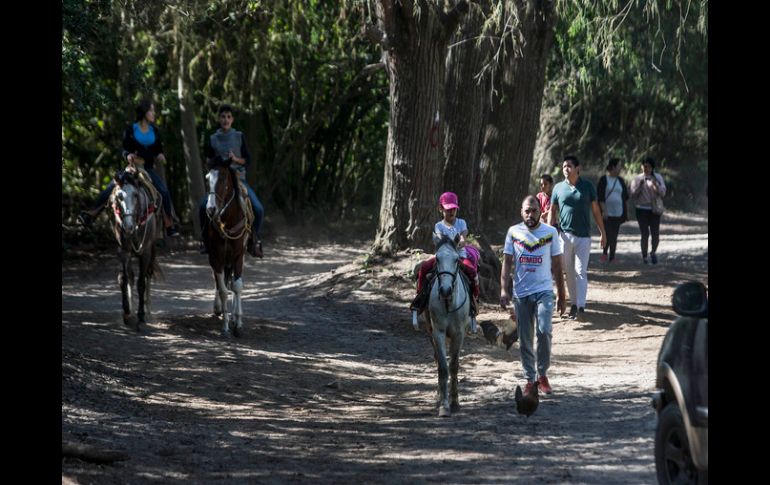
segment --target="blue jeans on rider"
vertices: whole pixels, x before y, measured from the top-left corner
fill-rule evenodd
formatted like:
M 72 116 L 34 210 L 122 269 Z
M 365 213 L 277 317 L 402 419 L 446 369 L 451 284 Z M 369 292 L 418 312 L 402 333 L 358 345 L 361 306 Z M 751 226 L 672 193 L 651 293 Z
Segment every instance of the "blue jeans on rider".
M 160 177 L 154 170 L 145 168 L 145 170 L 149 175 L 153 184 L 162 197 L 162 203 L 165 213 L 170 217 L 172 213 L 171 206 L 170 192 Z M 96 201 L 95 208 L 100 210 L 107 202 L 112 191 L 116 184 L 113 179 L 108 185 L 99 195 Z
M 246 186 L 249 198 L 251 202 L 254 213 L 254 221 L 252 229 L 254 233 L 258 235 L 264 218 L 264 208 L 253 190 L 242 178 L 241 182 Z M 203 228 L 207 219 L 206 210 L 206 206 L 208 197 L 204 196 L 199 206 L 199 216 L 201 224 Z
M 149 174 L 154 186 L 158 190 L 162 197 L 162 203 L 165 214 L 167 214 L 170 218 L 172 214 L 171 203 L 171 198 L 170 193 L 168 189 L 163 181 L 160 177 L 153 169 L 149 169 L 145 168 L 146 172 Z
M 95 204 L 95 208 L 101 209 L 107 202 L 111 193 L 114 188 L 116 184 L 113 179 L 107 186 L 98 196 Z
M 517 318 L 521 358 L 524 375 L 527 381 L 531 382 L 536 381 L 538 376 L 545 376 L 550 364 L 552 333 L 552 317 L 554 305 L 554 295 L 552 290 L 548 290 L 531 294 L 521 298 L 512 298 Z M 537 358 L 535 361 L 534 344 L 535 328 L 537 339 Z

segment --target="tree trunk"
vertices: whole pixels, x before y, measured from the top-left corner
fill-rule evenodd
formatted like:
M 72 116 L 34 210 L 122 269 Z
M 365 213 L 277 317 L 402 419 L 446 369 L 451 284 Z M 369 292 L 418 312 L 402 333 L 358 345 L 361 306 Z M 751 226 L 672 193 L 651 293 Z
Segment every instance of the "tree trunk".
M 444 106 L 445 62 L 449 33 L 456 28 L 462 6 L 447 14 L 437 4 L 423 0 L 380 0 L 377 6 L 379 41 L 383 47 L 389 82 L 390 102 L 389 125 L 379 226 L 373 248 L 376 253 L 388 254 L 410 246 L 429 250 L 433 225 L 438 218 L 437 202 L 441 189 L 441 177 L 444 164 L 444 148 L 442 138 L 442 113 Z M 460 2 L 464 7 L 467 12 L 467 3 Z
M 495 78 L 498 94 L 491 108 L 485 134 L 482 162 L 482 213 L 485 225 L 491 228 L 511 224 L 517 220 L 521 201 L 528 191 L 534 149 L 540 121 L 539 117 L 545 82 L 545 70 L 554 35 L 555 15 L 552 2 L 516 0 L 506 6 L 516 10 L 516 17 L 520 20 L 512 35 L 506 36 L 506 55 L 502 58 L 499 75 Z
M 481 6 L 473 4 L 468 14 L 463 19 L 459 32 L 454 35 L 450 45 L 447 58 L 444 149 L 446 154 L 446 161 L 443 176 L 443 189 L 457 193 L 460 200 L 462 217 L 468 221 L 470 232 L 477 233 L 480 225 L 480 205 L 481 173 L 480 169 L 482 142 L 488 105 L 485 101 L 485 96 L 489 88 L 488 77 L 477 78 L 489 53 L 489 42 L 477 43 L 476 39 L 482 32 L 484 20 L 489 11 L 489 1 L 483 1 Z
M 559 126 L 563 122 L 559 118 L 565 115 L 560 111 L 558 103 L 549 107 L 544 98 L 540 116 L 540 126 L 533 156 L 532 171 L 530 178 L 530 189 L 538 186 L 539 179 L 540 175 L 553 172 L 555 166 L 559 165 L 561 161 L 560 158 L 564 155 L 563 151 L 564 143 Z
M 188 66 L 185 43 L 180 34 L 178 25 L 176 26 L 177 52 L 179 63 L 179 69 L 177 79 L 179 105 L 180 109 L 181 129 L 183 150 L 186 162 L 186 172 L 189 189 L 189 201 L 195 236 L 201 235 L 201 227 L 198 215 L 198 207 L 206 192 L 204 185 L 203 170 L 199 151 L 199 147 L 194 109 L 194 104 L 191 99 L 187 87 Z

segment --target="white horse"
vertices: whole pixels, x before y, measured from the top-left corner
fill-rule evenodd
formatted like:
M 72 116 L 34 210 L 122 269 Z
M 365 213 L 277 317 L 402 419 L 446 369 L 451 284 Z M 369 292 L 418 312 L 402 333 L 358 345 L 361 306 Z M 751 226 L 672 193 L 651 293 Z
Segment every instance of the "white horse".
M 431 329 L 431 337 L 438 369 L 439 417 L 451 416 L 451 412 L 459 410 L 458 385 L 459 355 L 466 331 L 472 323 L 469 313 L 471 297 L 467 285 L 460 275 L 460 259 L 455 242 L 445 236 L 437 245 L 436 254 L 436 278 L 431 288 L 427 314 L 426 318 Z M 447 365 L 447 337 L 449 341 L 449 353 L 452 361 Z M 447 389 L 447 383 L 450 372 L 451 376 L 450 393 Z

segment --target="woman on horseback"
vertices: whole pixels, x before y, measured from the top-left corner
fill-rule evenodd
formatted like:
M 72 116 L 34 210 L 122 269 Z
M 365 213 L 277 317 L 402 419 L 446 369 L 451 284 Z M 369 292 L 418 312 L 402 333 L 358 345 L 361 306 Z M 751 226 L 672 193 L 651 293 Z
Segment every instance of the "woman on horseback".
M 122 144 L 123 150 L 122 155 L 130 167 L 140 166 L 147 172 L 154 186 L 162 197 L 163 215 L 167 236 L 172 237 L 180 236 L 174 225 L 171 217 L 172 211 L 170 192 L 164 182 L 156 172 L 154 166 L 155 162 L 161 163 L 165 161 L 160 133 L 154 123 L 156 119 L 154 103 L 148 99 L 144 99 L 137 106 L 135 112 L 135 122 L 127 127 L 124 132 Z M 94 219 L 104 207 L 115 185 L 113 180 L 99 195 L 93 209 L 81 212 L 77 219 L 84 225 L 91 225 Z

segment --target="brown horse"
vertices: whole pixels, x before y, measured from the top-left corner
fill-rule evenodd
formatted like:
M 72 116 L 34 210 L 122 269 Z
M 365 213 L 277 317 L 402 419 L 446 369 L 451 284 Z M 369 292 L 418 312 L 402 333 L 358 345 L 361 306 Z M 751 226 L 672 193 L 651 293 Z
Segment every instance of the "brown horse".
M 206 211 L 209 219 L 205 233 L 207 240 L 209 262 L 214 274 L 216 289 L 214 304 L 214 314 L 223 317 L 222 336 L 229 336 L 230 324 L 233 321 L 232 334 L 238 338 L 242 333 L 242 307 L 241 294 L 243 287 L 242 275 L 246 244 L 250 231 L 251 223 L 245 213 L 239 193 L 240 189 L 235 173 L 226 165 L 214 165 L 207 175 L 209 190 Z M 228 307 L 228 290 L 233 292 L 232 306 Z
M 114 216 L 113 230 L 119 246 L 118 257 L 121 263 L 121 269 L 118 278 L 122 294 L 123 318 L 125 324 L 134 327 L 137 331 L 149 319 L 150 285 L 154 273 L 159 270 L 155 258 L 155 241 L 163 237 L 162 228 L 161 202 L 153 198 L 154 194 L 138 181 L 138 176 L 131 172 L 123 171 L 115 175 L 116 186 L 110 198 Z M 132 265 L 132 257 L 137 257 L 139 265 L 139 277 L 136 283 L 138 295 L 138 307 L 134 318 L 132 307 L 132 290 L 134 283 L 134 273 Z

